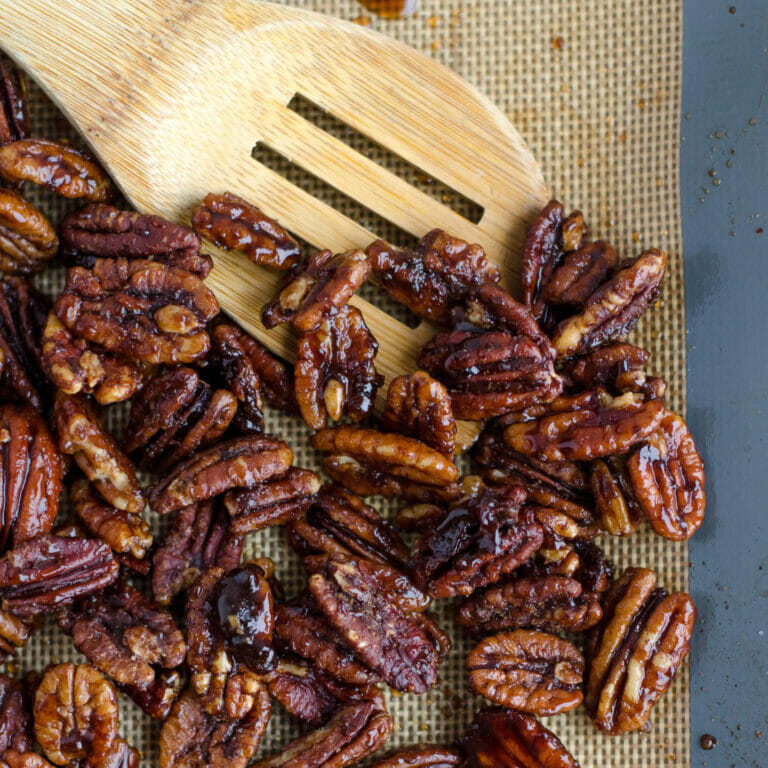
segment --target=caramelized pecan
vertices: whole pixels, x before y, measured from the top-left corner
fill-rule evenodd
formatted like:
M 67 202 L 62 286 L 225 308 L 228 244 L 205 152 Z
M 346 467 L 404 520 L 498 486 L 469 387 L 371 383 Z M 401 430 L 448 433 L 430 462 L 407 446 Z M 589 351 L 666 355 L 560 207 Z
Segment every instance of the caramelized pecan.
M 327 318 L 337 313 L 350 299 L 367 278 L 371 269 L 370 261 L 362 250 L 352 250 L 335 256 L 330 250 L 323 250 L 306 257 L 289 271 L 285 285 L 276 298 L 266 305 L 262 312 L 262 322 L 268 329 L 290 321 L 296 329 L 303 332 L 314 330 Z
M 457 749 L 436 745 L 418 744 L 406 748 L 381 759 L 374 763 L 372 768 L 461 768 L 463 761 L 461 752 Z
M 0 759 L 0 765 L 4 768 L 54 768 L 53 764 L 38 754 L 33 752 L 19 752 L 13 749 L 9 749 L 4 753 Z M 129 766 L 126 768 L 137 768 L 138 762 L 135 766 Z
M 198 234 L 209 239 L 216 245 L 226 250 L 236 250 L 244 253 L 256 264 L 262 264 L 279 269 L 287 269 L 295 265 L 300 259 L 300 245 L 276 220 L 269 217 L 256 207 L 230 192 L 219 194 L 208 194 L 192 215 L 192 226 Z
M 13 190 L 0 188 L 0 271 L 12 275 L 26 275 L 40 271 L 57 252 L 59 243 L 55 230 L 43 213 Z
M 596 460 L 592 463 L 590 479 L 595 503 L 595 508 L 600 520 L 601 527 L 609 534 L 619 536 L 626 536 L 634 532 L 639 526 L 643 518 L 643 511 L 636 497 L 630 476 L 627 470 L 625 458 L 618 456 L 610 456 L 602 460 Z
M 401 249 L 379 239 L 367 247 L 366 252 L 372 262 L 374 274 L 386 293 L 405 305 L 418 316 L 444 323 L 449 321 L 451 308 L 461 303 L 472 285 L 499 282 L 500 276 L 495 266 L 489 262 L 481 245 L 471 245 L 436 228 L 425 235 L 414 250 Z
M 594 291 L 610 276 L 618 261 L 618 257 L 614 248 L 604 241 L 589 242 L 567 254 L 560 265 L 555 269 L 547 283 L 543 287 L 541 294 L 542 300 L 551 305 L 565 304 L 580 308 Z
M 37 624 L 36 620 L 22 620 L 14 614 L 8 611 L 0 610 L 0 661 L 5 661 L 8 656 L 15 655 L 17 648 L 21 648 L 26 644 Z
M 291 656 L 279 660 L 276 669 L 264 676 L 270 696 L 281 704 L 286 711 L 298 718 L 313 725 L 320 725 L 328 720 L 339 705 L 339 700 L 328 690 L 327 675 L 315 666 L 298 657 Z
M 25 138 L 30 132 L 30 123 L 27 107 L 26 84 L 24 75 L 6 55 L 0 53 L 0 146 Z
M 0 673 L 0 755 L 3 759 L 7 750 L 11 749 L 26 752 L 32 748 L 32 733 L 30 711 L 30 703 L 28 693 L 19 681 Z M 3 61 L 0 60 L 0 69 Z

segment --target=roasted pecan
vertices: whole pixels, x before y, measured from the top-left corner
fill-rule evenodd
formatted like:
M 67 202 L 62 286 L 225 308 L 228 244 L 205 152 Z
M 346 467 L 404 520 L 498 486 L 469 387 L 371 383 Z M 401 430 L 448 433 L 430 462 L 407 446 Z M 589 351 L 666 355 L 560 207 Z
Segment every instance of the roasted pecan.
M 645 512 L 654 530 L 666 538 L 679 541 L 690 538 L 703 522 L 705 507 L 704 466 L 687 426 L 681 418 L 669 410 L 665 410 L 658 429 L 648 440 L 631 454 L 627 461 L 627 467 L 637 501 Z
M 588 669 L 585 703 L 599 730 L 617 734 L 650 729 L 650 712 L 658 697 L 668 689 L 679 666 L 688 652 L 696 611 L 690 596 L 681 592 L 670 594 L 657 586 L 656 573 L 647 569 L 629 567 L 610 589 L 604 602 L 604 617 L 602 623 L 592 631 L 587 647 Z
M 614 248 L 604 241 L 589 242 L 568 254 L 554 271 L 541 292 L 541 297 L 546 304 L 555 305 L 563 304 L 581 308 L 592 293 L 610 276 L 618 261 L 618 257 Z
M 59 499 L 64 471 L 64 463 L 55 442 L 43 418 L 29 406 L 6 403 L 0 406 L 0 506 L 2 526 L 0 530 L 0 553 L 51 530 L 58 511 Z
M 24 74 L 18 69 L 10 59 L 3 54 L 0 54 L 0 146 L 26 137 L 30 131 L 30 122 L 27 108 L 26 85 Z
M 0 673 L 0 755 L 4 760 L 4 755 L 9 748 L 24 753 L 32 748 L 32 733 L 30 711 L 30 698 L 27 691 L 20 681 Z M 0 71 L 2 66 L 2 60 L 0 60 Z
M 471 594 L 475 589 L 494 583 L 526 561 L 542 543 L 543 537 L 542 529 L 522 507 L 526 493 L 518 487 L 481 488 L 476 494 L 455 503 L 434 527 L 417 541 L 411 561 L 411 569 L 417 584 L 435 598 Z
M 365 663 L 396 690 L 423 693 L 434 685 L 441 650 L 430 633 L 390 598 L 378 577 L 376 568 L 364 560 L 357 560 L 341 555 L 333 555 L 325 558 L 324 567 L 310 576 L 309 588 L 322 611 L 330 623 Z
M 643 518 L 643 511 L 636 497 L 630 476 L 627 470 L 625 457 L 617 456 L 610 456 L 602 460 L 596 460 L 592 463 L 590 479 L 597 513 L 603 530 L 612 535 L 627 536 L 638 528 Z
M 13 190 L 0 187 L 0 271 L 12 275 L 27 275 L 41 270 L 57 252 L 59 243 L 55 230 L 43 213 Z M 0 131 L 2 127 L 0 119 Z
M 252 674 L 231 680 L 227 697 L 227 711 L 221 715 L 213 716 L 204 709 L 199 699 L 190 691 L 184 693 L 174 705 L 170 715 L 164 722 L 160 735 L 160 745 L 159 768 L 245 768 L 256 752 L 264 734 L 271 712 L 269 697 L 263 684 Z
M 262 312 L 262 322 L 268 329 L 290 321 L 296 329 L 303 332 L 314 330 L 327 318 L 337 313 L 350 299 L 367 278 L 371 269 L 370 261 L 362 250 L 353 250 L 336 255 L 326 249 L 306 257 L 289 271 L 285 285 L 278 296 L 265 306 Z
M 457 749 L 436 745 L 418 744 L 406 748 L 381 759 L 374 764 L 371 768 L 460 768 L 464 764 L 461 752 Z
M 159 514 L 166 514 L 199 501 L 211 498 L 234 488 L 250 488 L 288 470 L 293 459 L 293 453 L 286 443 L 276 438 L 268 436 L 233 438 L 219 443 L 205 451 L 194 455 L 174 468 L 161 483 L 152 487 L 149 497 L 150 507 Z
M 388 387 L 386 405 L 382 421 L 383 428 L 389 431 L 413 436 L 446 456 L 453 456 L 455 448 L 456 424 L 452 409 L 450 396 L 444 386 L 423 371 L 418 372 L 395 378 Z
M 341 426 L 322 430 L 311 436 L 310 443 L 316 449 L 328 454 L 324 459 L 323 467 L 327 474 L 353 492 L 363 495 L 381 494 L 388 497 L 397 496 L 416 501 L 456 498 L 459 490 L 455 483 L 459 471 L 451 460 L 423 443 L 405 436 L 348 426 Z
M 642 396 L 635 393 L 629 393 L 613 399 L 605 390 L 595 390 L 580 395 L 560 397 L 547 407 L 518 414 L 520 421 L 504 428 L 504 439 L 513 450 L 545 461 L 586 460 L 627 452 L 635 445 L 648 439 L 657 430 L 665 409 L 660 401 L 644 401 Z
M 232 393 L 224 389 L 214 390 L 192 369 L 184 366 L 170 369 L 153 377 L 132 402 L 130 417 L 123 445 L 127 454 L 137 461 L 139 467 L 157 472 L 165 471 L 198 450 L 206 448 L 222 436 L 234 418 L 238 405 Z
M 83 395 L 68 395 L 58 392 L 55 403 L 55 415 L 60 449 L 66 454 L 72 455 L 76 463 L 98 491 L 109 503 L 119 509 L 138 514 L 144 510 L 145 499 L 131 463 L 103 427 L 99 416 L 89 401 Z
M 16 183 L 26 181 L 41 185 L 67 198 L 79 198 L 94 202 L 104 202 L 114 195 L 113 186 L 105 172 L 86 152 L 65 144 L 50 140 L 27 138 L 17 140 L 0 147 L 0 176 L 8 182 Z
M 117 578 L 119 567 L 109 547 L 104 543 L 88 539 L 63 537 L 49 534 L 24 542 L 0 558 L 0 602 L 4 611 L 10 611 L 22 619 L 44 613 L 55 612 L 79 597 L 91 594 L 107 586 Z
M 385 292 L 411 309 L 416 315 L 445 323 L 449 321 L 451 308 L 461 303 L 471 286 L 486 283 L 498 283 L 500 276 L 495 266 L 489 262 L 481 245 L 471 245 L 436 228 L 426 234 L 420 241 L 414 250 L 400 249 L 380 239 L 368 246 L 366 252 L 371 260 L 374 273 Z
M 70 662 L 49 667 L 45 672 L 36 691 L 34 707 L 34 728 L 36 737 L 46 757 L 58 765 L 66 766 L 80 763 L 97 768 L 105 765 L 117 739 L 118 705 L 116 690 L 101 673 L 88 664 L 75 665 Z
M 469 686 L 473 691 L 502 706 L 544 716 L 554 715 L 572 709 L 581 703 L 583 696 L 580 688 L 585 661 L 580 652 L 569 642 L 554 635 L 532 630 L 517 630 L 488 637 L 468 654 L 466 663 L 469 677 Z
M 275 668 L 277 660 L 272 641 L 274 618 L 271 589 L 263 571 L 254 563 L 247 563 L 227 573 L 216 566 L 202 573 L 190 589 L 187 604 L 186 627 L 189 644 L 187 656 L 191 687 L 199 697 L 203 707 L 212 715 L 223 712 L 227 687 L 232 676 L 248 673 L 262 675 Z
M 661 250 L 649 249 L 636 258 L 624 261 L 614 276 L 595 291 L 588 297 L 580 314 L 562 321 L 557 327 L 551 339 L 559 357 L 567 357 L 577 354 L 582 354 L 604 343 L 623 339 L 635 325 L 642 313 L 657 299 L 666 270 L 666 255 Z
M 283 525 L 299 517 L 308 509 L 321 485 L 320 477 L 309 470 L 292 467 L 285 473 L 262 482 L 247 490 L 237 490 L 228 492 L 225 496 L 224 503 L 231 518 L 229 528 L 232 533 L 241 535 L 275 525 Z
M 142 259 L 96 259 L 92 268 L 74 267 L 68 271 L 67 283 L 54 308 L 58 317 L 73 333 L 127 359 L 153 363 L 189 363 L 206 355 L 211 343 L 204 326 L 220 311 L 214 295 L 198 277 L 184 269 Z
M 235 250 L 243 252 L 256 264 L 262 264 L 279 269 L 288 269 L 298 262 L 301 256 L 299 243 L 275 220 L 269 217 L 256 207 L 230 192 L 219 194 L 208 194 L 192 215 L 192 226 L 198 234 L 211 240 L 216 245 L 226 250 Z
M 301 415 L 311 429 L 322 429 L 328 418 L 337 422 L 345 412 L 352 420 L 359 421 L 371 411 L 378 388 L 384 379 L 376 371 L 374 362 L 378 349 L 378 343 L 368 329 L 360 312 L 355 307 L 343 306 L 335 315 L 326 317 L 315 329 L 302 334 L 298 341 L 295 371 L 295 393 Z
M 578 764 L 555 735 L 533 717 L 524 713 L 500 708 L 492 708 L 479 713 L 467 731 L 463 743 L 463 750 L 466 760 L 466 768 L 489 768 L 499 766 L 506 768 L 579 768 Z
M 327 684 L 327 676 L 314 665 L 300 658 L 292 656 L 280 659 L 276 668 L 264 677 L 270 696 L 281 704 L 286 711 L 298 718 L 313 725 L 320 725 L 328 720 L 339 705 L 339 701 L 329 690 Z
M 0 610 L 0 662 L 5 661 L 7 657 L 16 653 L 16 649 L 24 646 L 28 641 L 37 622 L 34 620 L 22 620 L 14 614 L 8 611 Z
M 547 402 L 557 397 L 562 388 L 561 378 L 554 372 L 552 361 L 533 340 L 525 336 L 516 336 L 508 332 L 459 330 L 436 335 L 423 349 L 418 360 L 419 365 L 446 385 L 449 391 L 453 411 L 457 419 L 481 420 L 526 407 L 535 403 Z
M 169 604 L 173 598 L 193 583 L 201 572 L 215 566 L 221 567 L 226 572 L 239 565 L 243 546 L 243 538 L 228 532 L 228 521 L 226 513 L 212 500 L 191 504 L 178 512 L 163 542 L 153 553 L 152 589 L 155 600 L 164 605 Z
M 134 363 L 116 357 L 97 345 L 75 337 L 59 320 L 52 311 L 47 318 L 42 341 L 42 367 L 49 379 L 58 389 L 67 394 L 92 393 L 97 402 L 104 405 L 127 400 L 141 387 L 144 379 L 141 367 Z
M 105 502 L 95 494 L 89 482 L 83 478 L 75 482 L 71 488 L 71 496 L 76 514 L 90 534 L 108 544 L 115 553 L 128 555 L 139 560 L 144 559 L 153 542 L 153 536 L 148 523 L 141 516 L 116 508 Z
M 200 253 L 201 240 L 193 231 L 158 216 L 148 215 L 103 204 L 90 204 L 66 216 L 61 224 L 62 251 L 83 266 L 92 266 L 96 257 L 114 258 L 121 257 L 157 261 L 171 266 L 185 269 L 204 279 L 213 267 L 211 257 Z
M 5 752 L 0 759 L 0 765 L 3 768 L 54 768 L 53 764 L 38 754 L 33 752 L 21 752 L 11 749 Z M 134 766 L 129 767 L 134 768 Z

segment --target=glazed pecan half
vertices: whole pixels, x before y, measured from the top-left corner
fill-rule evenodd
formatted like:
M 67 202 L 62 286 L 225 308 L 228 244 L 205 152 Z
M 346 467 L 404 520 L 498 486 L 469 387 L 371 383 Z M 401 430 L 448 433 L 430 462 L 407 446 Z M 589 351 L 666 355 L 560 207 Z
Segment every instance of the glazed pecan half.
M 314 665 L 299 657 L 288 654 L 279 659 L 277 667 L 264 678 L 271 697 L 279 702 L 286 711 L 303 721 L 315 725 L 321 725 L 330 718 L 339 705 L 339 701 L 329 688 L 330 677 Z
M 59 240 L 53 227 L 43 213 L 13 190 L 0 187 L 0 272 L 13 275 L 27 275 L 42 270 L 58 250 Z
M 418 316 L 444 323 L 450 321 L 450 309 L 461 303 L 471 286 L 486 283 L 497 283 L 500 278 L 498 270 L 488 260 L 481 246 L 471 245 L 436 228 L 425 235 L 414 250 L 400 249 L 380 239 L 367 247 L 366 252 L 371 260 L 375 276 L 386 293 L 405 305 Z
M 32 746 L 32 725 L 30 713 L 30 697 L 22 682 L 0 673 L 0 756 L 4 756 L 7 750 L 11 749 L 23 752 L 30 750 Z M 3 65 L 0 59 L 0 67 Z
M 0 58 L 0 146 L 25 138 L 30 133 L 30 123 L 27 107 L 26 84 L 24 75 L 6 55 L 2 54 Z
M 284 286 L 276 298 L 265 306 L 262 312 L 262 321 L 266 328 L 273 328 L 282 323 L 291 322 L 296 329 L 303 332 L 314 330 L 327 318 L 335 314 L 346 304 L 368 277 L 371 269 L 370 261 L 362 250 L 352 250 L 335 256 L 330 250 L 322 250 L 307 257 L 290 269 Z
M 311 429 L 322 429 L 328 418 L 336 422 L 346 413 L 352 421 L 359 421 L 371 411 L 377 391 L 384 378 L 377 373 L 374 363 L 379 345 L 368 329 L 360 312 L 355 307 L 343 306 L 335 315 L 326 317 L 315 329 L 301 335 L 298 342 L 295 370 L 295 393 L 301 415 Z
M 385 757 L 373 764 L 372 768 L 460 768 L 464 764 L 461 752 L 457 749 L 437 745 L 417 744 L 398 751 Z
M 682 592 L 670 594 L 657 586 L 656 573 L 647 569 L 629 567 L 610 589 L 604 602 L 604 619 L 600 626 L 592 631 L 587 647 L 588 671 L 585 703 L 599 730 L 616 734 L 650 729 L 650 712 L 659 697 L 668 689 L 677 670 L 688 651 L 697 612 L 690 597 Z
M 226 250 L 235 250 L 243 252 L 256 264 L 261 264 L 279 269 L 287 269 L 295 265 L 300 259 L 300 245 L 276 220 L 269 217 L 256 207 L 230 192 L 219 194 L 208 194 L 192 215 L 192 226 L 198 234 L 209 239 L 216 245 Z

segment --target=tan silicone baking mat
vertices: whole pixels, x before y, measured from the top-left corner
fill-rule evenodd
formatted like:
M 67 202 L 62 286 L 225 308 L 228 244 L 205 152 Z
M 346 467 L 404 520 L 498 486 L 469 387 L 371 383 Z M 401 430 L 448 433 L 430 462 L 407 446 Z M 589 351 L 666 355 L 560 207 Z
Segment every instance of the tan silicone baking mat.
M 634 340 L 653 351 L 652 370 L 669 381 L 669 406 L 683 414 L 685 407 L 685 324 L 678 181 L 678 132 L 681 60 L 681 0 L 636 2 L 609 0 L 422 0 L 418 12 L 405 20 L 385 21 L 375 17 L 352 0 L 294 0 L 293 4 L 366 23 L 405 42 L 455 69 L 494 100 L 531 145 L 554 195 L 585 213 L 595 235 L 612 241 L 624 257 L 653 244 L 669 253 L 669 272 L 661 301 L 642 321 Z M 689 764 L 687 671 L 685 667 L 654 711 L 652 732 L 614 738 L 596 733 L 582 709 L 547 720 L 584 768 L 615 766 L 639 768 Z M 442 601 L 436 608 L 441 624 L 450 629 L 455 646 L 441 668 L 439 686 L 425 696 L 387 695 L 395 727 L 390 747 L 422 741 L 449 743 L 460 736 L 480 702 L 467 695 L 462 666 L 470 642 L 453 626 L 451 602 Z M 688 581 L 687 545 L 669 543 L 644 529 L 624 542 L 606 537 L 600 542 L 621 568 L 630 564 L 654 567 L 668 589 L 686 589 Z M 70 641 L 49 621 L 9 667 L 14 672 L 39 669 L 49 662 L 77 658 Z M 247 552 L 274 557 L 288 596 L 296 593 L 303 585 L 303 574 L 279 529 L 249 538 Z M 144 765 L 156 765 L 159 723 L 153 722 L 126 698 L 121 698 L 122 736 L 144 752 Z M 69 125 L 33 84 L 30 88 L 34 133 L 51 138 L 75 137 Z M 267 415 L 267 430 L 280 434 L 295 448 L 297 465 L 317 467 L 303 428 L 296 420 L 273 413 Z M 300 732 L 300 726 L 276 706 L 260 755 L 267 754 Z M 61 200 L 27 190 L 56 222 L 66 208 Z M 64 271 L 53 268 L 40 277 L 39 286 L 51 295 L 60 287 Z M 115 408 L 108 415 L 108 425 L 119 434 L 126 409 Z

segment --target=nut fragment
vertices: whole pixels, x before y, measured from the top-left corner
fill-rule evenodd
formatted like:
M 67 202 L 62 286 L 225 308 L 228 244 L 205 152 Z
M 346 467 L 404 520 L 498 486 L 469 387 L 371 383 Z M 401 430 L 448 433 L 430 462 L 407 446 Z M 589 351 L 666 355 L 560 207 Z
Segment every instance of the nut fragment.
M 0 188 L 0 272 L 13 275 L 26 275 L 40 271 L 57 252 L 59 243 L 55 230 L 43 213 L 13 190 Z
M 596 508 L 603 530 L 612 535 L 627 536 L 638 528 L 643 518 L 643 511 L 636 497 L 626 465 L 625 457 L 612 456 L 592 462 L 590 479 Z
M 50 667 L 44 673 L 36 692 L 34 707 L 34 723 L 35 735 L 47 758 L 58 765 L 67 766 L 83 761 L 85 765 L 97 768 L 105 765 L 117 738 L 118 704 L 115 689 L 102 674 L 88 664 L 76 665 L 70 662 Z
M 26 84 L 24 75 L 5 54 L 0 54 L 0 146 L 24 138 L 30 133 L 30 124 L 27 106 Z
M 30 708 L 28 693 L 19 681 L 0 673 L 0 756 L 4 756 L 7 750 L 11 749 L 25 752 L 31 749 L 32 743 Z M 0 72 L 2 65 L 2 60 L 0 60 Z
M 72 455 L 76 463 L 103 497 L 116 508 L 136 514 L 143 512 L 145 502 L 141 487 L 129 460 L 102 426 L 100 418 L 93 407 L 83 395 L 68 395 L 58 392 L 55 404 L 55 415 L 60 447 L 63 453 Z
M 0 610 L 0 661 L 6 661 L 7 657 L 15 654 L 17 648 L 21 648 L 26 644 L 37 624 L 36 620 L 22 620 L 14 614 L 8 611 Z
M 297 241 L 273 219 L 269 217 L 256 207 L 230 192 L 220 194 L 208 194 L 193 214 L 192 226 L 199 235 L 206 237 L 225 250 L 235 250 L 243 252 L 256 264 L 262 264 L 279 269 L 288 269 L 300 260 L 300 247 Z
M 0 767 L 5 768 L 54 768 L 53 764 L 38 754 L 33 752 L 19 752 L 13 749 L 9 749 L 4 753 L 0 759 Z M 138 763 L 134 766 L 129 766 L 126 768 L 137 768 Z
M 461 768 L 463 761 L 461 752 L 457 749 L 435 745 L 419 744 L 401 750 L 382 759 L 373 764 L 372 768 Z
M 339 701 L 328 689 L 328 676 L 315 666 L 298 657 L 290 655 L 279 660 L 276 669 L 264 677 L 270 696 L 281 704 L 286 711 L 298 718 L 313 725 L 320 725 L 326 722 L 338 707 Z
M 374 362 L 378 349 L 378 343 L 368 329 L 360 312 L 355 307 L 343 306 L 335 315 L 324 318 L 316 329 L 302 334 L 298 341 L 295 371 L 295 393 L 301 414 L 310 429 L 322 429 L 328 418 L 337 422 L 345 413 L 354 421 L 359 421 L 371 411 L 377 390 L 383 379 L 376 371 Z

